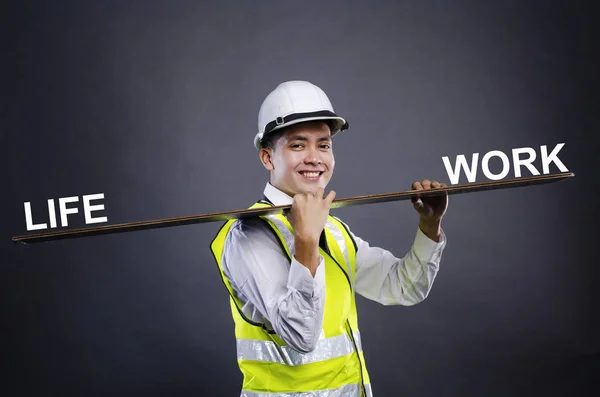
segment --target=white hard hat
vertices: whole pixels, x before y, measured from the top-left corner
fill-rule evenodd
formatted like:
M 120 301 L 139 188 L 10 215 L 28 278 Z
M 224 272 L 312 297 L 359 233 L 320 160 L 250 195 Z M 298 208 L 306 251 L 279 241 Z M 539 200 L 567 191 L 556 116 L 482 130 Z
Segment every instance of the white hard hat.
M 331 121 L 331 137 L 340 131 L 348 128 L 348 124 L 345 119 L 335 114 L 331 103 L 324 91 L 316 85 L 306 81 L 287 81 L 277 86 L 265 99 L 260 108 L 258 116 L 258 132 L 254 139 L 255 148 L 260 149 L 260 142 L 264 135 L 297 123 L 316 120 L 326 120 Z

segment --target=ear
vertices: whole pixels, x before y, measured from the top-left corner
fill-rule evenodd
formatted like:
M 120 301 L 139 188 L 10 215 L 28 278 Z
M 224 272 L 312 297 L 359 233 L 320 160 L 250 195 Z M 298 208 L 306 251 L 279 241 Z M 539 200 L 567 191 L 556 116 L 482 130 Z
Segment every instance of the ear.
M 272 162 L 272 158 L 271 153 L 272 149 L 270 148 L 262 148 L 264 149 L 260 149 L 259 154 L 260 159 L 263 165 L 267 170 L 271 171 L 275 168 Z

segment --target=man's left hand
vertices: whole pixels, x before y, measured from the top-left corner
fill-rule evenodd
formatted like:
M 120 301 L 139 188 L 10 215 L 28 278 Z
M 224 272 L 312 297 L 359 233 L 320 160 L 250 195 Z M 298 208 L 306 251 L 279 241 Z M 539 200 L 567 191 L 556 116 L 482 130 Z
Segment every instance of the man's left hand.
M 419 214 L 422 221 L 429 223 L 439 222 L 446 212 L 448 205 L 448 195 L 446 191 L 442 194 L 428 197 L 416 197 L 411 199 L 412 202 L 415 209 Z M 445 184 L 435 181 L 431 181 L 427 179 L 423 179 L 422 181 L 415 181 L 412 185 L 412 190 L 428 190 L 447 186 Z

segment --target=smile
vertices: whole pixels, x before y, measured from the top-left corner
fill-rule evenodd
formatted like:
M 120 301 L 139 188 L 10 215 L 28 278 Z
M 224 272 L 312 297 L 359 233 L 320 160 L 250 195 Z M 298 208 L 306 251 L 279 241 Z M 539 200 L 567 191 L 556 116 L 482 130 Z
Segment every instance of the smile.
M 303 176 L 305 178 L 311 180 L 318 180 L 323 173 L 324 172 L 316 171 L 303 171 L 298 173 Z

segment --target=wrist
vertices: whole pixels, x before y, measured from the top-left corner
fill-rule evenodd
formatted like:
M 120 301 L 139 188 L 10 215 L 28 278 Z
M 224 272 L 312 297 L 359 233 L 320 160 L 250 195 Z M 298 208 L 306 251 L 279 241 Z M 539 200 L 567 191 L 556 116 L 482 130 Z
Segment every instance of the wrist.
M 439 242 L 441 237 L 441 218 L 433 218 L 421 217 L 419 221 L 419 227 L 422 232 L 428 237 L 435 242 Z
M 306 248 L 311 247 L 318 247 L 319 239 L 319 237 L 317 237 L 306 235 L 299 233 L 295 233 L 294 238 L 295 244 L 297 248 L 299 245 Z
M 297 254 L 301 253 L 304 256 L 309 255 L 314 256 L 319 254 L 319 249 L 318 240 L 312 239 L 299 239 L 295 238 L 295 253 Z
M 319 265 L 319 249 L 318 240 L 310 239 L 295 239 L 295 249 L 294 256 L 298 262 L 309 269 L 313 278 Z
M 419 221 L 420 224 L 425 226 L 432 227 L 438 226 L 441 224 L 442 218 L 440 217 L 432 217 L 420 216 Z

